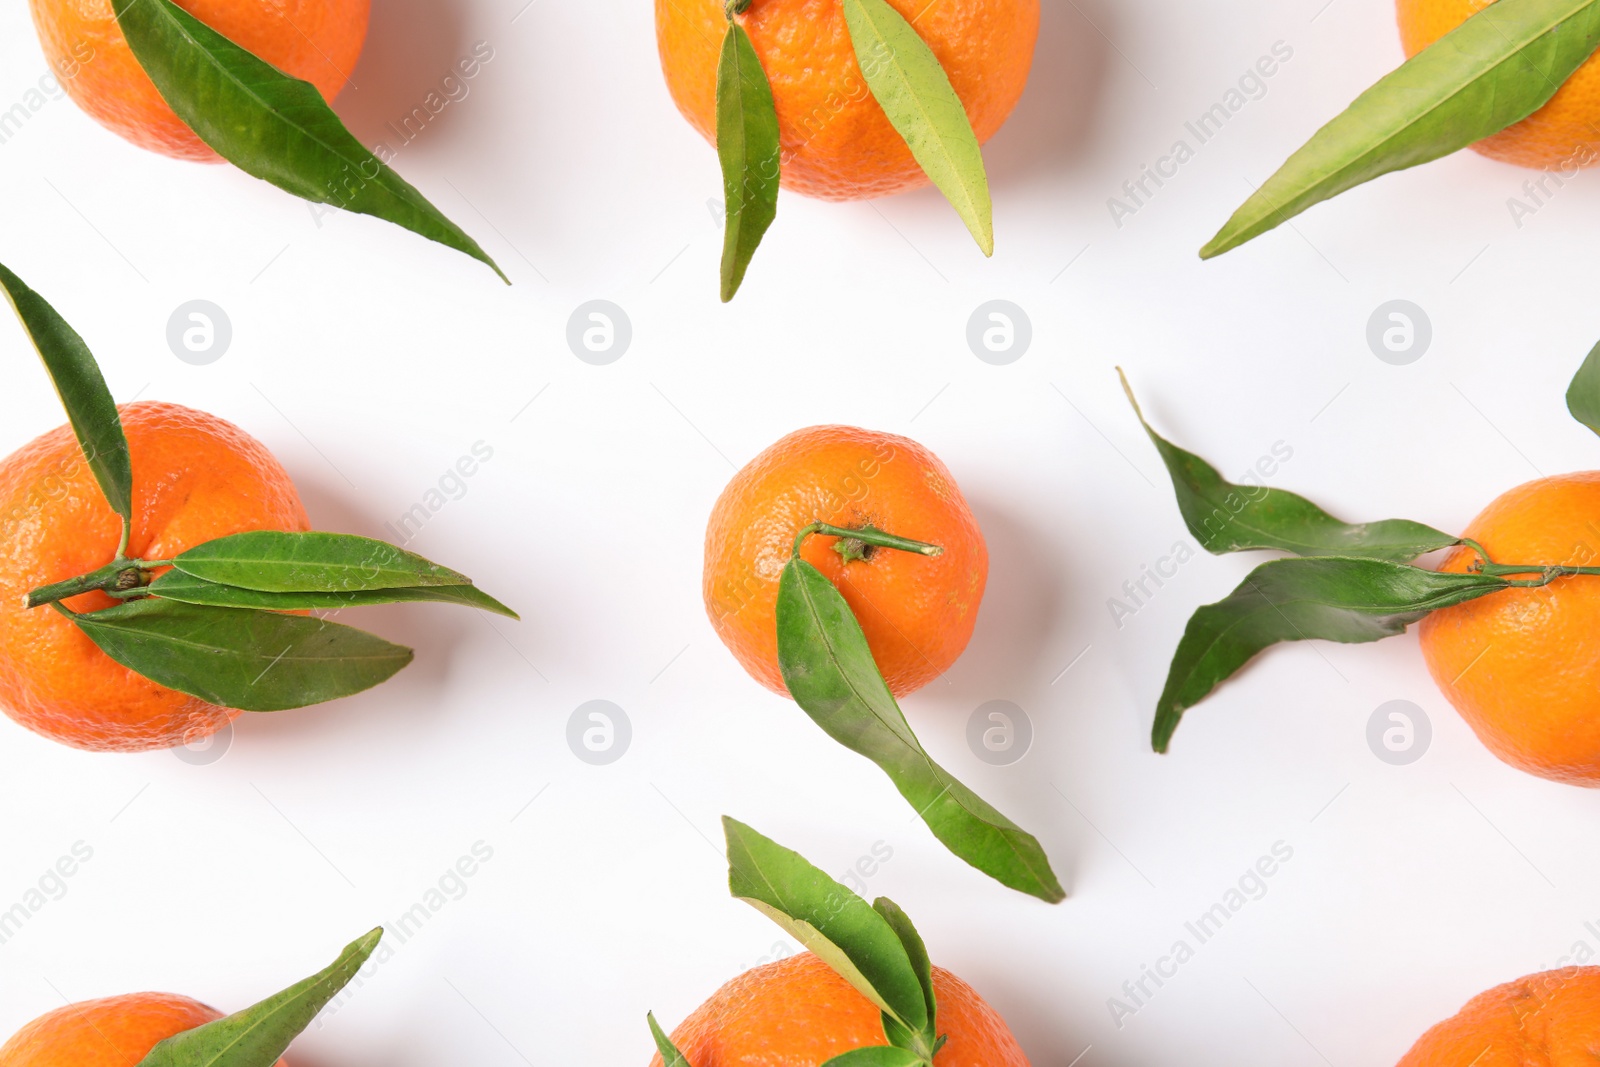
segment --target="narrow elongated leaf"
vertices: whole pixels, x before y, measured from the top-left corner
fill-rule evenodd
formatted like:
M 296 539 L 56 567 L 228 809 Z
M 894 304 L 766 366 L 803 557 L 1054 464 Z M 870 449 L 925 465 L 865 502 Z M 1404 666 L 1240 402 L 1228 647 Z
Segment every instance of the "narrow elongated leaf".
M 382 683 L 412 661 L 412 651 L 360 630 L 312 617 L 221 607 L 204 607 L 151 598 L 131 601 L 95 613 L 74 614 L 56 605 L 105 653 L 120 664 L 160 684 L 220 706 L 247 711 L 275 711 L 306 706 L 347 696 Z
M 0 283 L 45 365 L 65 409 L 84 456 L 111 508 L 127 522 L 131 521 L 132 472 L 128 446 L 114 400 L 95 359 L 80 335 L 42 298 L 9 269 L 0 264 Z
M 478 608 L 515 619 L 520 618 L 513 610 L 471 585 L 390 588 L 376 590 L 271 592 L 241 588 L 207 581 L 174 569 L 157 578 L 147 589 L 150 594 L 190 604 L 284 611 L 334 609 L 400 602 L 440 602 Z
M 1176 651 L 1158 704 L 1153 731 L 1153 748 L 1164 753 L 1185 710 L 1199 702 L 1263 650 L 1279 642 L 1316 639 L 1350 643 L 1371 642 L 1400 633 L 1430 612 L 1508 588 L 1505 579 L 1481 574 L 1436 572 L 1401 563 L 1370 559 L 1328 557 L 1274 560 L 1255 569 L 1227 598 L 1198 609 L 1190 619 Z
M 937 57 L 902 15 L 884 0 L 843 0 L 843 8 L 857 62 L 873 95 L 921 168 L 956 210 L 986 256 L 993 255 L 992 205 L 981 149 L 965 109 Z
M 245 1010 L 170 1037 L 155 1045 L 136 1067 L 273 1067 L 292 1041 L 353 978 L 375 950 L 384 932 L 379 927 L 346 947 L 330 967 Z
M 859 624 L 843 597 L 819 570 L 796 557 L 783 570 L 776 609 L 779 665 L 789 692 L 804 711 L 835 740 L 878 764 L 944 845 L 957 856 L 1007 886 L 1053 903 L 1065 896 L 1038 841 L 976 795 L 931 759 L 915 736 L 880 674 Z
M 1600 433 L 1600 345 L 1596 345 L 1590 352 L 1569 385 L 1566 395 L 1566 400 L 1569 411 L 1575 419 L 1596 433 Z
M 825 1061 L 822 1067 L 924 1067 L 928 1062 L 926 1058 L 915 1052 L 895 1046 L 879 1046 L 855 1049 Z
M 873 907 L 889 924 L 904 948 L 916 974 L 924 996 L 928 1021 L 925 1033 L 934 1037 L 937 1032 L 937 1001 L 933 985 L 931 961 L 924 942 L 909 917 L 895 902 L 884 896 L 873 901 Z
M 717 146 L 725 194 L 725 236 L 721 267 L 721 300 L 731 300 L 740 286 L 753 255 L 776 215 L 780 173 L 780 143 L 778 119 L 770 84 L 747 32 L 736 22 L 729 21 L 719 61 L 716 92 Z
M 310 202 L 327 204 L 383 219 L 466 254 L 490 266 L 503 280 L 510 281 L 476 242 L 364 146 L 347 129 L 311 83 L 290 76 L 227 39 L 168 0 L 114 0 L 115 16 L 131 50 L 167 103 L 208 146 L 242 170 Z
M 320 532 L 253 531 L 219 538 L 188 549 L 173 560 L 176 569 L 211 582 L 270 592 L 338 592 L 472 584 L 466 576 L 382 541 L 354 535 Z
M 662 1057 L 664 1067 L 691 1067 L 686 1057 L 677 1049 L 668 1036 L 661 1028 L 652 1013 L 647 1013 L 647 1021 L 658 1051 Z
M 1273 228 L 1315 204 L 1382 175 L 1437 159 L 1505 129 L 1539 109 L 1600 45 L 1600 0 L 1495 0 L 1359 96 L 1346 111 L 1322 128 L 1247 200 L 1201 252 L 1202 259 L 1219 255 Z
M 918 1032 L 927 1024 L 924 998 L 915 969 L 894 929 L 871 905 L 793 851 L 779 845 L 744 824 L 725 816 L 723 821 L 727 845 L 730 893 L 774 920 L 884 1012 Z
M 1251 549 L 1275 549 L 1302 555 L 1333 555 L 1405 561 L 1457 543 L 1458 538 L 1410 520 L 1387 520 L 1356 524 L 1344 523 L 1299 494 L 1258 484 L 1244 486 L 1227 481 L 1205 460 L 1170 443 L 1155 432 L 1146 421 L 1124 375 L 1123 386 L 1147 434 L 1156 447 L 1171 478 L 1180 511 L 1191 534 L 1207 551 L 1218 554 Z

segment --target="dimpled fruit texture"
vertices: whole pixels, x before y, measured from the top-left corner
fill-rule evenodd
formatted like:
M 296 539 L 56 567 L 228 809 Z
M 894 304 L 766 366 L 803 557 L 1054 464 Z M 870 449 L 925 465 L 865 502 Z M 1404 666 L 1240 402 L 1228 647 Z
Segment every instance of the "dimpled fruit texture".
M 1528 976 L 1494 988 L 1473 998 L 1454 1016 L 1427 1030 L 1396 1067 L 1590 1067 L 1600 1058 L 1600 967 L 1569 967 Z
M 21 1028 L 0 1050 L 0 1067 L 135 1067 L 159 1041 L 222 1017 L 220 1012 L 189 998 L 170 994 L 140 993 L 72 1004 L 52 1011 Z M 287 1067 L 287 1062 L 281 1059 L 275 1067 Z
M 675 1045 L 694 1067 L 811 1067 L 850 1050 L 886 1044 L 879 1010 L 815 955 L 803 953 L 752 969 L 727 983 L 685 1020 L 671 1035 Z M 935 966 L 933 973 L 939 1032 L 949 1039 L 935 1059 L 935 1067 L 1029 1067 L 1028 1061 L 1003 1020 L 971 987 L 949 972 Z M 663 1067 L 659 1054 L 651 1062 L 651 1067 Z
M 35 25 L 53 74 L 76 103 L 94 119 L 137 145 L 178 158 L 210 162 L 220 159 L 173 112 L 138 63 L 122 36 L 109 0 L 30 0 Z M 180 0 L 181 7 L 224 36 L 287 73 L 312 83 L 330 101 L 348 82 L 362 49 L 368 26 L 370 0 Z
M 782 186 L 807 195 L 835 201 L 890 195 L 928 183 L 904 142 L 868 90 L 854 51 L 840 0 L 759 0 L 741 17 L 772 86 L 782 143 Z M 947 0 L 931 5 L 917 0 L 888 0 L 908 20 L 943 65 L 981 143 L 998 131 L 1024 91 L 1039 30 L 1039 0 Z M 656 0 L 658 48 L 668 87 L 681 112 L 706 139 L 714 143 L 716 66 L 726 25 L 722 0 Z
M 84 749 L 130 751 L 171 747 L 201 739 L 226 725 L 237 714 L 155 684 L 112 661 L 68 620 L 49 607 L 25 608 L 24 598 L 31 589 L 87 573 L 112 560 L 119 540 L 120 520 L 110 509 L 68 426 L 40 436 L 0 463 L 0 705 L 12 719 L 45 736 Z M 288 474 L 264 446 L 229 423 L 201 412 L 171 404 L 139 403 L 119 408 L 132 459 L 135 520 L 128 555 L 148 559 L 169 559 L 185 549 L 220 536 L 260 529 L 305 531 L 310 523 Z M 115 603 L 102 593 L 90 593 L 66 602 L 75 611 L 99 610 Z

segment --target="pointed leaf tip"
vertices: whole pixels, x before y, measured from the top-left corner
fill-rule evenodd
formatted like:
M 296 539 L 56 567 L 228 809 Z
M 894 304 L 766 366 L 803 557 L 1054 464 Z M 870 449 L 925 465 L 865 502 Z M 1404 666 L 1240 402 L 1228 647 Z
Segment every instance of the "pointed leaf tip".
M 760 242 L 775 218 L 780 185 L 781 151 L 778 119 L 770 84 L 747 32 L 738 23 L 729 21 L 717 71 L 716 102 L 717 126 L 716 144 L 723 177 L 725 216 L 724 246 L 720 271 L 720 296 L 723 303 L 730 302 L 739 289 Z
M 885 0 L 842 0 L 847 24 L 858 65 L 873 95 L 923 171 L 956 210 L 986 257 L 993 255 L 994 242 L 991 198 L 982 151 L 967 112 L 941 63 L 912 25 Z
M 113 6 L 119 28 L 138 62 L 173 111 L 213 150 L 242 170 L 306 200 L 380 218 L 477 259 L 510 285 L 510 278 L 474 240 L 353 136 L 312 84 L 281 72 L 168 0 L 118 0 Z
M 1498 0 L 1482 6 L 1462 23 L 1364 92 L 1342 113 L 1324 126 L 1248 198 L 1200 252 L 1202 260 L 1222 254 L 1276 227 L 1314 205 L 1382 175 L 1438 159 L 1505 129 L 1541 108 L 1600 45 L 1600 0 Z
M 49 303 L 8 268 L 0 264 L 0 285 L 42 360 L 65 409 L 81 451 L 112 510 L 127 523 L 132 519 L 132 475 L 129 449 L 116 404 L 92 352 L 80 336 Z

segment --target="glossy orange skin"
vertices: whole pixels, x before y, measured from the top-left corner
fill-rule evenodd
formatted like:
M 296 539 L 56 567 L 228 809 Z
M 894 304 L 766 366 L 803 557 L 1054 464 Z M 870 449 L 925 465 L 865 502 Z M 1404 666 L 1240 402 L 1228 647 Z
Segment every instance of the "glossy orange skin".
M 1522 121 L 1472 146 L 1475 150 L 1488 157 L 1534 169 L 1554 169 L 1571 174 L 1600 160 L 1600 63 L 1592 56 L 1563 84 L 1543 107 Z M 1396 0 L 1402 44 L 1407 56 L 1412 57 L 1487 5 L 1493 0 Z
M 814 954 L 804 953 L 752 969 L 724 985 L 671 1033 L 673 1043 L 693 1067 L 814 1067 L 855 1048 L 887 1045 L 879 1010 Z M 938 1010 L 937 1029 L 949 1039 L 934 1059 L 935 1067 L 1027 1067 L 1029 1062 L 1001 1017 L 965 982 L 942 968 L 933 967 L 933 981 Z M 651 1067 L 663 1067 L 660 1054 L 651 1060 Z
M 1494 988 L 1473 998 L 1454 1016 L 1428 1030 L 1396 1066 L 1405 1067 L 1591 1067 L 1600 1048 L 1600 967 L 1570 967 L 1528 976 Z
M 68 620 L 50 607 L 26 609 L 23 598 L 34 588 L 92 571 L 114 559 L 122 525 L 102 494 L 68 426 L 36 438 L 0 463 L 0 707 L 19 724 L 63 743 L 89 750 L 136 751 L 187 744 L 214 733 L 238 714 L 160 686 L 113 662 Z M 135 517 L 129 557 L 167 560 L 187 548 L 221 536 L 258 529 L 306 531 L 310 523 L 289 476 L 264 446 L 224 420 L 178 405 L 144 402 L 119 408 L 132 459 Z M 66 606 L 81 613 L 113 605 L 112 598 L 97 592 L 70 599 Z
M 868 559 L 846 563 L 833 547 L 839 539 L 812 534 L 800 554 L 837 586 L 860 623 L 877 664 L 896 697 L 915 691 L 948 670 L 971 638 L 986 581 L 989 558 L 980 529 L 948 470 L 929 450 L 905 437 L 841 426 L 818 426 L 792 433 L 765 450 L 734 476 L 713 507 L 706 535 L 702 595 L 715 631 L 748 672 L 772 691 L 787 694 L 777 660 L 776 604 L 780 577 L 799 531 L 816 520 L 847 528 L 869 525 L 896 535 L 941 546 L 944 552 L 935 558 L 889 549 L 874 549 Z
M 1505 762 L 1541 777 L 1586 786 L 1600 785 L 1600 576 L 1560 577 L 1545 588 L 1505 590 L 1428 615 L 1420 627 L 1421 646 L 1433 679 L 1487 747 Z M 1580 472 L 1527 483 L 1500 496 L 1469 525 L 1465 536 L 1481 543 L 1496 563 L 1600 566 L 1600 472 Z M 1464 547 L 1451 553 L 1440 570 L 1463 571 L 1478 558 Z
M 81 108 L 100 123 L 139 146 L 181 159 L 216 163 L 220 158 L 172 111 L 138 63 L 122 35 L 109 0 L 30 0 L 33 17 L 47 60 L 61 85 Z M 345 84 L 358 59 L 367 32 L 370 0 L 178 0 L 181 7 L 237 44 L 289 74 L 313 83 L 325 99 L 331 100 Z
M 47 1013 L 20 1029 L 0 1050 L 0 1067 L 135 1067 L 159 1041 L 223 1017 L 219 1011 L 186 997 L 159 993 L 140 993 L 72 1004 Z M 287 1061 L 280 1059 L 275 1067 L 287 1067 Z
M 782 138 L 781 185 L 803 194 L 828 200 L 855 200 L 892 194 L 928 184 L 926 177 L 868 89 L 855 55 L 840 0 L 755 0 L 739 20 L 747 30 L 772 87 Z M 912 24 L 943 65 L 981 143 L 998 131 L 1022 94 L 1031 67 L 1039 25 L 1040 0 L 888 0 Z M 722 0 L 655 0 L 658 46 L 667 85 L 681 113 L 714 145 L 716 71 L 726 25 Z

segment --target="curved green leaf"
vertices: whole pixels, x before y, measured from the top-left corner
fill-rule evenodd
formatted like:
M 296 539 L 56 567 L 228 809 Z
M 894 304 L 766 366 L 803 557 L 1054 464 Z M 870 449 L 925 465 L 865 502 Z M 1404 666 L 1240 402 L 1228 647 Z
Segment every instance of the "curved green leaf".
M 661 1028 L 652 1013 L 647 1013 L 647 1022 L 658 1050 L 663 1060 L 664 1067 L 691 1067 L 686 1057 L 677 1049 L 668 1036 Z
M 739 289 L 753 255 L 776 215 L 780 173 L 780 140 L 778 120 L 770 84 L 747 32 L 739 24 L 729 21 L 718 66 L 716 97 L 717 129 L 716 143 L 722 172 L 725 197 L 725 232 L 721 271 L 721 300 L 730 301 Z
M 160 684 L 217 705 L 245 711 L 276 711 L 306 706 L 348 696 L 382 683 L 412 661 L 413 651 L 361 630 L 317 618 L 223 607 L 204 607 L 151 598 L 130 601 L 99 612 L 76 614 L 56 604 L 102 651 L 120 664 Z
M 981 148 L 964 107 L 938 59 L 909 22 L 884 0 L 841 0 L 854 51 L 870 91 L 927 176 L 954 207 L 986 256 L 993 255 L 992 205 Z
M 470 585 L 468 577 L 385 542 L 361 536 L 321 532 L 253 531 L 215 539 L 184 551 L 172 561 L 179 571 L 211 582 L 270 592 L 346 592 L 428 586 Z
M 346 947 L 330 967 L 245 1010 L 162 1040 L 138 1063 L 136 1067 L 273 1067 L 292 1041 L 354 976 L 375 950 L 384 932 L 379 927 Z
M 1566 395 L 1566 400 L 1569 411 L 1575 419 L 1596 433 L 1600 433 L 1600 345 L 1596 345 L 1587 356 L 1569 385 Z
M 1370 642 L 1398 634 L 1431 612 L 1508 588 L 1506 579 L 1482 574 L 1435 572 L 1401 563 L 1371 559 L 1327 557 L 1279 559 L 1256 568 L 1226 599 L 1197 609 L 1186 626 L 1157 705 L 1152 741 L 1155 751 L 1165 752 L 1184 712 L 1203 699 L 1265 649 L 1279 642 L 1319 639 L 1348 643 Z
M 914 968 L 895 930 L 871 905 L 793 851 L 780 846 L 744 824 L 725 816 L 723 822 L 726 835 L 730 893 L 774 920 L 884 1012 L 919 1033 L 928 1023 L 922 989 Z
M 937 1003 L 933 982 L 931 961 L 924 942 L 908 916 L 895 902 L 883 896 L 873 901 L 873 907 L 885 920 L 894 932 L 904 948 L 915 972 L 923 992 L 928 1021 L 925 1030 L 929 1034 L 937 1034 Z
M 1317 203 L 1384 174 L 1434 160 L 1494 134 L 1527 117 L 1544 104 L 1600 44 L 1600 0 L 1494 0 L 1358 97 L 1347 110 L 1321 129 L 1245 202 L 1201 252 L 1202 259 L 1219 255 L 1275 227 Z
M 933 761 L 916 738 L 878 670 L 858 621 L 837 589 L 817 569 L 796 556 L 782 571 L 776 609 L 779 665 L 789 692 L 802 709 L 835 740 L 879 765 L 943 844 L 960 858 L 1009 887 L 1053 903 L 1065 896 L 1039 843 Z
M 114 400 L 94 357 L 80 335 L 42 298 L 9 269 L 0 264 L 0 284 L 43 361 L 65 409 L 84 456 L 113 511 L 129 524 L 132 520 L 132 472 L 128 446 Z
M 1299 494 L 1258 484 L 1240 485 L 1227 481 L 1206 461 L 1158 436 L 1145 419 L 1124 375 L 1122 385 L 1148 436 L 1158 450 L 1170 476 L 1181 513 L 1190 532 L 1207 551 L 1218 554 L 1251 549 L 1275 549 L 1302 555 L 1333 555 L 1403 561 L 1458 543 L 1458 538 L 1410 520 L 1387 520 L 1355 524 L 1342 522 Z
M 149 594 L 190 604 L 281 611 L 335 609 L 401 602 L 438 602 L 478 608 L 514 619 L 520 618 L 516 612 L 471 585 L 390 588 L 373 590 L 267 592 L 210 582 L 174 569 L 162 575 L 145 589 Z
M 475 241 L 365 147 L 346 128 L 312 84 L 286 74 L 225 38 L 169 0 L 114 0 L 115 16 L 132 52 L 172 110 L 213 150 L 246 172 L 313 203 L 328 204 L 388 221 L 484 262 L 509 284 L 509 279 Z

